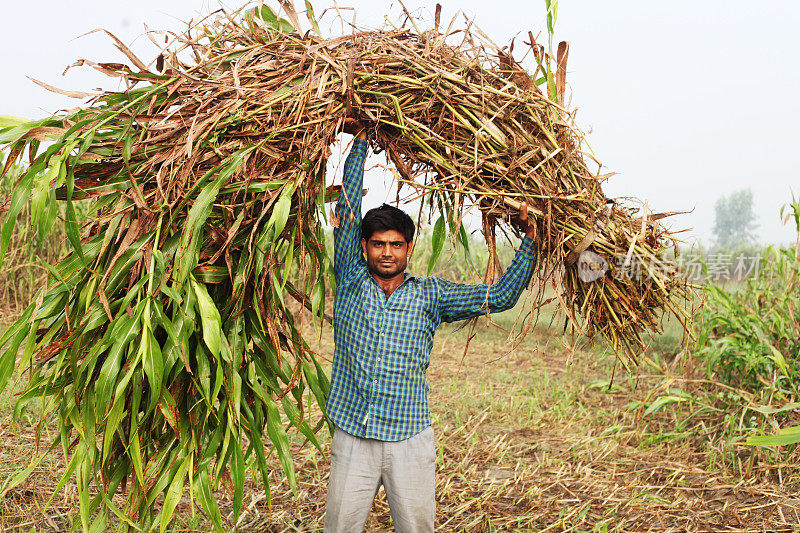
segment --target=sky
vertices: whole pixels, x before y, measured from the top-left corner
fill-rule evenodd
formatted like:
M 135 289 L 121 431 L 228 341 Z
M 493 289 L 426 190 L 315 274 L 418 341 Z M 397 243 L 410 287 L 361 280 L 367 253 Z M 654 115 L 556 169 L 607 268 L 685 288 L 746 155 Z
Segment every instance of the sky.
M 779 208 L 791 199 L 791 187 L 800 196 L 800 173 L 794 161 L 800 121 L 800 48 L 796 36 L 800 21 L 800 3 L 786 0 L 766 3 L 715 0 L 659 2 L 643 0 L 563 0 L 559 3 L 555 39 L 570 42 L 567 80 L 576 120 L 606 172 L 618 173 L 603 186 L 608 197 L 638 197 L 654 211 L 689 211 L 666 220 L 672 229 L 686 229 L 685 239 L 712 243 L 715 202 L 721 195 L 744 188 L 752 188 L 759 224 L 756 233 L 762 243 L 794 243 L 795 230 L 780 223 Z M 79 105 L 80 101 L 47 92 L 30 81 L 29 76 L 68 90 L 117 89 L 117 83 L 88 68 L 73 68 L 63 77 L 62 71 L 79 58 L 119 62 L 126 60 L 103 33 L 87 33 L 101 27 L 115 34 L 148 63 L 158 51 L 145 34 L 145 28 L 181 30 L 184 21 L 210 12 L 221 4 L 211 0 L 139 0 L 132 2 L 89 0 L 26 2 L 3 0 L 5 26 L 0 35 L 0 64 L 4 65 L 0 90 L 0 114 L 38 118 Z M 516 51 L 522 50 L 529 30 L 546 44 L 544 0 L 529 1 L 507 0 L 483 1 L 463 0 L 456 5 L 443 5 L 442 21 L 449 21 L 458 7 L 499 45 L 516 38 Z M 396 22 L 401 11 L 400 3 L 371 0 L 338 0 L 343 17 L 364 28 L 379 28 L 387 17 Z M 383 202 L 386 172 L 372 168 L 365 182 L 370 191 L 365 208 Z M 415 16 L 432 21 L 435 2 L 405 1 L 405 7 Z M 329 13 L 321 17 L 322 32 L 340 33 L 343 25 Z M 240 0 L 227 0 L 221 5 L 236 9 L 245 3 Z M 314 0 L 318 17 L 329 3 Z M 383 162 L 383 156 L 370 159 L 368 166 Z

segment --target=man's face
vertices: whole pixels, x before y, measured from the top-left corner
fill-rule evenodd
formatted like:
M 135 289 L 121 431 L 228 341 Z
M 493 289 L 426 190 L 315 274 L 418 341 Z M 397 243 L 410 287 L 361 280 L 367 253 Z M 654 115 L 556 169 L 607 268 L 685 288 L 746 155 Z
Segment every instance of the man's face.
M 407 243 L 401 233 L 395 230 L 389 230 L 374 233 L 367 242 L 362 238 L 361 245 L 366 256 L 368 271 L 382 278 L 389 279 L 405 271 L 408 259 L 411 255 L 413 243 Z

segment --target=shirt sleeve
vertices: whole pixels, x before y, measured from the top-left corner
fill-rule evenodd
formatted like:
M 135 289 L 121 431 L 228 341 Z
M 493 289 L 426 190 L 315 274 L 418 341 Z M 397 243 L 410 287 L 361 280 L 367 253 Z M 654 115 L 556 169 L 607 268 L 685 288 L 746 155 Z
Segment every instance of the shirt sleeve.
M 537 256 L 537 249 L 532 239 L 525 237 L 522 241 L 513 261 L 500 278 L 493 284 L 478 284 L 472 285 L 457 283 L 439 278 L 435 279 L 439 288 L 438 301 L 438 308 L 443 322 L 450 322 L 467 319 L 482 315 L 487 312 L 491 313 L 503 311 L 514 307 L 523 291 L 530 282 L 535 267 Z
M 342 193 L 337 201 L 336 212 L 339 219 L 339 227 L 334 229 L 334 272 L 338 283 L 350 276 L 361 257 L 360 244 L 360 236 L 364 165 L 368 143 L 367 139 L 355 139 L 344 166 L 344 171 Z

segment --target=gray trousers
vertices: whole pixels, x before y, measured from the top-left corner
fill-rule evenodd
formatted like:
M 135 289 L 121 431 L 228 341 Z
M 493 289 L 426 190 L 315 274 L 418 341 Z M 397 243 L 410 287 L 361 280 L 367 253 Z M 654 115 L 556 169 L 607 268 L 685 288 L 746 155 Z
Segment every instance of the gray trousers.
M 336 427 L 333 439 L 324 531 L 328 533 L 362 532 L 374 499 L 380 486 L 384 486 L 394 526 L 397 532 L 432 532 L 434 528 L 435 506 L 434 488 L 435 484 L 434 476 L 436 455 L 433 428 L 429 427 L 412 437 L 401 441 L 383 441 L 356 437 Z

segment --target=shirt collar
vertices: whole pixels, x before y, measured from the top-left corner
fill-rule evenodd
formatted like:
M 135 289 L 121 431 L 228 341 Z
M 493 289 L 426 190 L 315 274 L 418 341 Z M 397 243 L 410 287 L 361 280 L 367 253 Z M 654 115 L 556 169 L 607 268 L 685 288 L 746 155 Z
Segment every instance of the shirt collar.
M 420 278 L 417 276 L 410 274 L 406 271 L 404 274 L 404 278 L 402 283 L 394 290 L 397 290 L 408 283 L 417 282 Z M 367 268 L 365 269 L 368 277 L 371 282 L 380 289 L 380 287 Z

